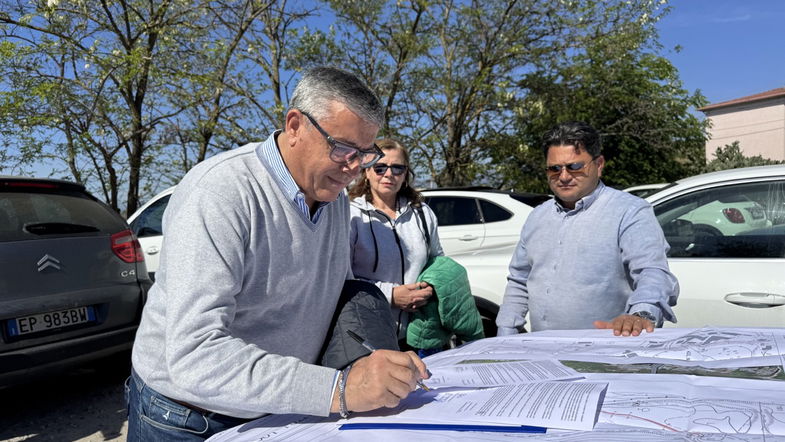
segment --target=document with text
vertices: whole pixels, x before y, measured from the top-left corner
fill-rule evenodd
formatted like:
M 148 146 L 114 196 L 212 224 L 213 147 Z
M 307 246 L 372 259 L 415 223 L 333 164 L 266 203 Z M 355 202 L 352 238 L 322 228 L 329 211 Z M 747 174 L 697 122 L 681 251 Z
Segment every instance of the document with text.
M 582 379 L 583 375 L 573 369 L 566 366 L 555 360 L 538 360 L 536 361 L 510 361 L 487 363 L 474 363 L 435 367 L 432 371 L 432 375 L 427 381 L 428 386 L 432 388 L 453 387 L 467 387 L 471 388 L 500 386 L 534 382 L 571 380 Z
M 527 425 L 574 430 L 591 430 L 596 422 L 600 406 L 608 384 L 601 382 L 557 382 L 519 384 L 481 390 L 463 391 L 437 397 L 437 400 L 424 407 L 422 411 L 427 411 L 428 418 L 437 422 L 452 421 Z M 396 417 L 406 419 L 405 412 Z

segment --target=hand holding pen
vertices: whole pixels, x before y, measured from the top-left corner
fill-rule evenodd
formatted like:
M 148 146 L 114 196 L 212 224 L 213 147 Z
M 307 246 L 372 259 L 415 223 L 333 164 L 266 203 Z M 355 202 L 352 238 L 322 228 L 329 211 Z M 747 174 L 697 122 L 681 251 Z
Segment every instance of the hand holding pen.
M 357 334 L 351 330 L 347 330 L 348 335 L 372 353 L 378 350 L 365 339 Z M 431 391 L 421 380 L 417 380 L 417 385 L 421 388 L 426 391 Z
M 426 367 L 422 360 L 414 353 L 379 349 L 355 361 L 347 372 L 344 390 L 345 405 L 342 409 L 348 411 L 360 412 L 374 410 L 384 407 L 393 408 L 411 393 L 418 380 L 429 377 Z M 331 407 L 332 412 L 339 412 L 339 396 L 337 388 Z

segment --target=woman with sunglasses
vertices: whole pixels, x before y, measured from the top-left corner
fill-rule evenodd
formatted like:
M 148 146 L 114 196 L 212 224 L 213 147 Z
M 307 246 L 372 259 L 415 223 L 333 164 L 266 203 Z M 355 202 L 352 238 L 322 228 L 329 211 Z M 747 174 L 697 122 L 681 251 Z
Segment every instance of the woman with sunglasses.
M 395 140 L 384 139 L 376 142 L 385 155 L 374 166 L 366 170 L 349 190 L 351 217 L 351 230 L 350 239 L 353 274 L 356 278 L 371 281 L 382 291 L 390 303 L 393 319 L 397 321 L 399 342 L 405 342 L 409 313 L 416 311 L 428 302 L 433 294 L 433 288 L 426 282 L 415 282 L 430 258 L 444 254 L 437 234 L 437 220 L 433 212 L 423 201 L 422 195 L 412 187 L 414 175 L 410 168 L 409 154 L 406 148 Z

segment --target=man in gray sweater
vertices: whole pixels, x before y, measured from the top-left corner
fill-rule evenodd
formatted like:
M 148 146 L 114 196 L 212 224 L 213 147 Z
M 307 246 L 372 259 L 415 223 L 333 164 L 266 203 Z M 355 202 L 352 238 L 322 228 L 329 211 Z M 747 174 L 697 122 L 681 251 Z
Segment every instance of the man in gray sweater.
M 378 99 L 355 75 L 333 68 L 316 68 L 304 73 L 294 92 L 283 128 L 263 142 L 253 143 L 215 156 L 194 167 L 181 181 L 171 199 L 163 220 L 164 236 L 160 268 L 146 304 L 133 349 L 131 376 L 126 385 L 129 413 L 128 441 L 203 440 L 222 430 L 267 414 L 297 413 L 323 416 L 395 406 L 428 374 L 424 364 L 415 354 L 380 350 L 355 362 L 350 370 L 339 371 L 315 365 L 345 280 L 351 278 L 348 235 L 349 205 L 343 190 L 363 169 L 371 166 L 382 156 L 374 141 L 384 116 Z

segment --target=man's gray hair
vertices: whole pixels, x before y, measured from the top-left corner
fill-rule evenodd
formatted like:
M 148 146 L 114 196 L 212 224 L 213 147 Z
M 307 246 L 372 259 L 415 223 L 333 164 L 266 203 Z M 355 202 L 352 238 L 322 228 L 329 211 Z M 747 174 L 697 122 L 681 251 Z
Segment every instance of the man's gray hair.
M 384 111 L 376 94 L 358 77 L 352 73 L 334 67 L 315 67 L 304 72 L 293 93 L 290 103 L 290 109 L 297 109 L 309 114 L 318 120 L 330 117 L 330 102 L 336 101 L 342 103 L 363 120 L 381 127 L 384 123 Z

